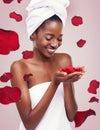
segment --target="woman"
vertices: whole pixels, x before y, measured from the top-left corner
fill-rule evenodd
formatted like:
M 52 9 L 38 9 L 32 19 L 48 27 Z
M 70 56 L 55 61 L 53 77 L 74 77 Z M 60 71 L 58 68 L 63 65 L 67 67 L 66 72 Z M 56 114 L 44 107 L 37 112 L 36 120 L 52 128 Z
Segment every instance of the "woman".
M 53 15 L 48 18 L 44 18 L 42 22 L 40 23 L 35 22 L 37 24 L 34 29 L 34 25 L 30 27 L 28 27 L 28 32 L 29 36 L 34 43 L 34 50 L 33 48 L 34 57 L 26 60 L 27 59 L 22 59 L 13 63 L 11 67 L 11 73 L 13 74 L 13 78 L 11 81 L 12 86 L 17 86 L 20 88 L 21 92 L 21 99 L 20 101 L 15 104 L 17 104 L 17 108 L 18 110 L 23 123 L 21 123 L 20 130 L 71 130 L 70 124 L 69 121 L 73 121 L 75 114 L 77 110 L 77 106 L 74 95 L 73 86 L 73 82 L 77 81 L 82 77 L 83 73 L 84 72 L 76 72 L 69 74 L 65 73 L 60 70 L 68 66 L 72 66 L 71 56 L 67 54 L 61 53 L 55 53 L 56 50 L 61 46 L 62 42 L 62 35 L 63 37 L 62 30 L 64 25 L 64 21 L 59 16 L 56 12 Z M 26 82 L 23 78 L 25 74 L 32 74 Z M 27 20 L 27 26 L 32 25 L 30 24 L 33 23 L 29 16 Z M 28 6 L 33 7 L 33 3 L 37 3 L 35 1 Z M 33 13 L 29 13 L 34 16 L 34 12 Z M 44 8 L 44 11 L 46 14 L 45 10 Z M 35 15 L 37 14 L 35 11 Z M 63 16 L 64 12 L 62 12 Z M 64 8 L 65 10 L 65 7 L 61 7 Z M 41 3 L 44 5 L 42 2 Z M 37 8 L 40 9 L 42 8 Z M 50 7 L 49 10 L 50 12 Z

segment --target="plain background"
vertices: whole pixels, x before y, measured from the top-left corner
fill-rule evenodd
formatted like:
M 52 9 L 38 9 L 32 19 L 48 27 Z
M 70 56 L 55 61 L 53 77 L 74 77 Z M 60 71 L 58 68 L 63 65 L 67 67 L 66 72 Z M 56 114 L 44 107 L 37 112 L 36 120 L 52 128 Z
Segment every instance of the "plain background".
M 95 79 L 100 82 L 100 68 L 99 70 L 100 64 L 99 58 L 100 54 L 100 13 L 99 15 L 100 9 L 100 0 L 71 0 L 71 4 L 68 8 L 68 16 L 65 29 L 64 30 L 63 45 L 57 50 L 60 52 L 64 52 L 69 53 L 72 57 L 74 66 L 79 66 L 83 65 L 87 67 L 87 71 L 81 80 L 76 83 L 75 84 L 75 94 L 78 106 L 80 111 L 91 109 L 95 110 L 96 114 L 96 116 L 91 116 L 86 119 L 86 120 L 80 127 L 76 128 L 74 122 L 71 123 L 72 129 L 73 130 L 100 130 L 100 122 L 99 124 L 100 116 L 100 103 L 90 103 L 88 102 L 92 96 L 95 96 L 100 99 L 100 89 L 97 90 L 97 94 L 96 95 L 88 93 L 87 89 L 88 89 L 90 81 L 94 79 Z M 15 0 L 10 4 L 4 4 L 2 0 L 0 2 L 0 28 L 8 30 L 13 30 L 17 32 L 19 36 L 20 43 L 20 47 L 18 51 L 12 52 L 8 55 L 0 55 L 0 75 L 1 75 L 5 72 L 9 72 L 11 63 L 16 60 L 21 58 L 22 56 L 22 51 L 32 49 L 33 44 L 29 41 L 27 37 L 27 33 L 25 27 L 25 20 L 27 13 L 25 9 L 28 4 L 30 0 L 23 0 L 20 4 Z M 18 130 L 19 125 L 20 121 L 20 118 L 17 111 L 16 106 L 15 104 L 4 105 L 0 104 L 0 130 Z M 13 11 L 22 14 L 23 18 L 22 22 L 17 22 L 13 19 L 9 19 L 9 13 Z M 77 27 L 72 25 L 71 22 L 71 18 L 74 16 L 81 16 L 83 19 L 83 24 Z M 85 39 L 87 41 L 85 45 L 81 48 L 78 47 L 76 43 L 76 42 L 81 39 Z M 3 87 L 7 85 L 10 85 L 10 82 L 4 83 L 0 83 L 0 87 Z

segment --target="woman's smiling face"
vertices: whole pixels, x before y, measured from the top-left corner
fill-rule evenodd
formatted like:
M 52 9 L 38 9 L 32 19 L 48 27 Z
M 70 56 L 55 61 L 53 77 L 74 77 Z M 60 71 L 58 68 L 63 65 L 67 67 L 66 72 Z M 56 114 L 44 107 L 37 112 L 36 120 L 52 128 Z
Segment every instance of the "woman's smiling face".
M 62 26 L 63 26 L 61 22 L 56 20 L 54 21 L 53 21 L 50 20 L 46 22 L 44 26 L 40 27 L 37 32 L 33 33 L 33 36 L 32 34 L 34 41 L 35 39 L 35 45 L 36 43 L 35 47 L 40 53 L 46 57 L 48 57 L 48 58 L 52 56 L 60 45 L 62 44 Z

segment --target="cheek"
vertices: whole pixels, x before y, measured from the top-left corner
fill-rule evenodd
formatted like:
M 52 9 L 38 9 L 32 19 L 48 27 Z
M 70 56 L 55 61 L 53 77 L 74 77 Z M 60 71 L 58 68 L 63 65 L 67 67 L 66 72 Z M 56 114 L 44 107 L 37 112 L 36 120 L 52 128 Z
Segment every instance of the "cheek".
M 41 38 L 38 38 L 38 40 L 36 40 L 36 45 L 38 46 L 42 46 L 46 45 L 46 43 L 45 39 Z

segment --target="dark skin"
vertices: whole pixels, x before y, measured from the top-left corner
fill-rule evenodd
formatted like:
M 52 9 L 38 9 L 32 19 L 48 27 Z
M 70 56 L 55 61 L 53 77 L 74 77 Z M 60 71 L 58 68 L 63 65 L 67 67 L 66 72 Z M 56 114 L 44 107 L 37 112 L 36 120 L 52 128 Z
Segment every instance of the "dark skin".
M 21 94 L 21 99 L 20 101 L 16 103 L 20 116 L 27 130 L 34 130 L 37 126 L 41 120 L 54 96 L 56 91 L 59 86 L 60 83 L 63 82 L 64 94 L 64 99 L 65 105 L 66 115 L 69 120 L 69 121 L 73 121 L 75 114 L 77 110 L 77 105 L 74 96 L 73 86 L 73 82 L 77 81 L 82 77 L 83 73 L 84 72 L 76 72 L 69 74 L 60 71 L 61 69 L 70 65 L 72 65 L 71 57 L 67 54 L 61 53 L 55 53 L 55 51 L 62 43 L 62 23 L 59 21 L 48 21 L 45 26 L 40 28 L 37 33 L 33 33 L 30 38 L 35 41 L 35 45 L 33 50 L 34 52 L 34 57 L 30 59 L 24 60 L 26 59 L 22 59 L 13 63 L 11 67 L 11 73 L 13 74 L 13 78 L 11 81 L 12 86 L 16 86 L 20 88 L 22 95 Z M 44 95 L 36 106 L 36 107 L 32 109 L 30 99 L 29 92 L 29 88 L 30 88 L 35 85 L 40 83 L 47 82 L 47 80 L 51 82 L 47 90 Z M 25 74 L 29 74 L 29 73 L 33 74 L 29 78 L 28 82 L 24 81 L 23 77 Z

